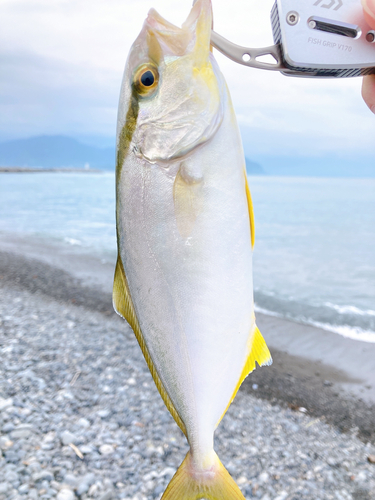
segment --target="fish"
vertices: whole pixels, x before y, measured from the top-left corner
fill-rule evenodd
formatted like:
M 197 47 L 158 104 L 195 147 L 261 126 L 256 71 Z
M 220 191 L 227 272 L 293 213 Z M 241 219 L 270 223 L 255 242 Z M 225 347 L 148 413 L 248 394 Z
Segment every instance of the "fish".
M 252 256 L 255 233 L 252 201 L 247 179 L 242 142 L 228 88 L 214 57 L 210 41 L 212 25 L 211 0 L 197 0 L 180 29 L 151 9 L 128 55 L 120 93 L 117 128 L 116 213 L 118 254 L 113 287 L 113 302 L 116 312 L 127 320 L 134 332 L 160 395 L 177 424 L 186 436 L 190 449 L 162 496 L 162 500 L 227 499 L 244 499 L 242 493 L 214 451 L 214 433 L 246 376 L 257 366 L 272 364 L 271 354 L 255 322 L 252 277 Z

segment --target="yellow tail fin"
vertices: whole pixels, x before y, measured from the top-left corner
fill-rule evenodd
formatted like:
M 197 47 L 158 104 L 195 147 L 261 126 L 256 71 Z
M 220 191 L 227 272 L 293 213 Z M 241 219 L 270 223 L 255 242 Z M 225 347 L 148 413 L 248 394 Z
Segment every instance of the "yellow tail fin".
M 245 500 L 245 499 L 239 488 L 228 472 L 222 464 L 215 453 L 215 461 L 214 465 L 210 471 L 206 473 L 196 474 L 194 470 L 190 453 L 189 451 L 184 460 L 175 474 L 164 493 L 161 500 L 197 500 L 201 499 L 212 500 Z

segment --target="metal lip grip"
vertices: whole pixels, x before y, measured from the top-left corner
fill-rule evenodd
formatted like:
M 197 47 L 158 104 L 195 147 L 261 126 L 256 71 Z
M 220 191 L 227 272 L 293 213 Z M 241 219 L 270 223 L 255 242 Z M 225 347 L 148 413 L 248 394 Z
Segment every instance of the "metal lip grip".
M 326 76 L 341 77 L 362 75 L 375 72 L 375 44 L 371 40 L 372 31 L 365 21 L 361 4 L 358 0 L 310 0 L 309 2 L 297 0 L 277 0 L 271 12 L 271 20 L 275 44 L 281 44 L 282 58 L 286 67 L 298 71 L 315 72 L 315 76 Z
M 234 44 L 212 31 L 211 40 L 212 45 L 225 55 L 236 62 L 244 65 L 261 69 L 275 70 L 289 76 L 320 77 L 349 77 L 375 73 L 375 31 L 368 26 L 364 19 L 362 8 L 359 0 L 291 0 L 276 0 L 271 12 L 271 21 L 275 45 L 259 49 L 246 48 Z M 260 60 L 261 56 L 272 56 L 271 62 Z

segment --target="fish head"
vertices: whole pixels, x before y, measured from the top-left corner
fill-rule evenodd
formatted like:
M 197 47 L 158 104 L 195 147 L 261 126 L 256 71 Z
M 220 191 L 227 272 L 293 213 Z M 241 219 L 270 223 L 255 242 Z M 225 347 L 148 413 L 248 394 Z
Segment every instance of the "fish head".
M 119 138 L 127 138 L 131 152 L 153 163 L 173 160 L 184 156 L 201 144 L 209 140 L 215 133 L 222 121 L 223 116 L 224 80 L 213 57 L 210 45 L 212 18 L 211 0 L 196 0 L 187 19 L 180 28 L 168 22 L 153 9 L 151 9 L 139 35 L 131 48 L 126 66 L 120 100 L 118 123 Z

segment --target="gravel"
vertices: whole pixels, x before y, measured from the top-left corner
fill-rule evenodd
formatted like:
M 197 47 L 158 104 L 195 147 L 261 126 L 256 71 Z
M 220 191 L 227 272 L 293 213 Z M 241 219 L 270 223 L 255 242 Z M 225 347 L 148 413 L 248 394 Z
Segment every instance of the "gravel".
M 188 450 L 185 439 L 161 401 L 132 332 L 122 319 L 63 302 L 34 290 L 17 289 L 3 284 L 0 291 L 0 500 L 49 499 L 68 500 L 93 498 L 102 500 L 119 499 L 138 500 L 159 498 Z M 375 464 L 368 458 L 375 455 L 375 446 L 358 439 L 355 429 L 346 434 L 324 422 L 324 417 L 312 418 L 301 408 L 288 409 L 259 399 L 241 390 L 216 432 L 215 450 L 248 499 L 271 500 L 371 500 L 375 498 Z

